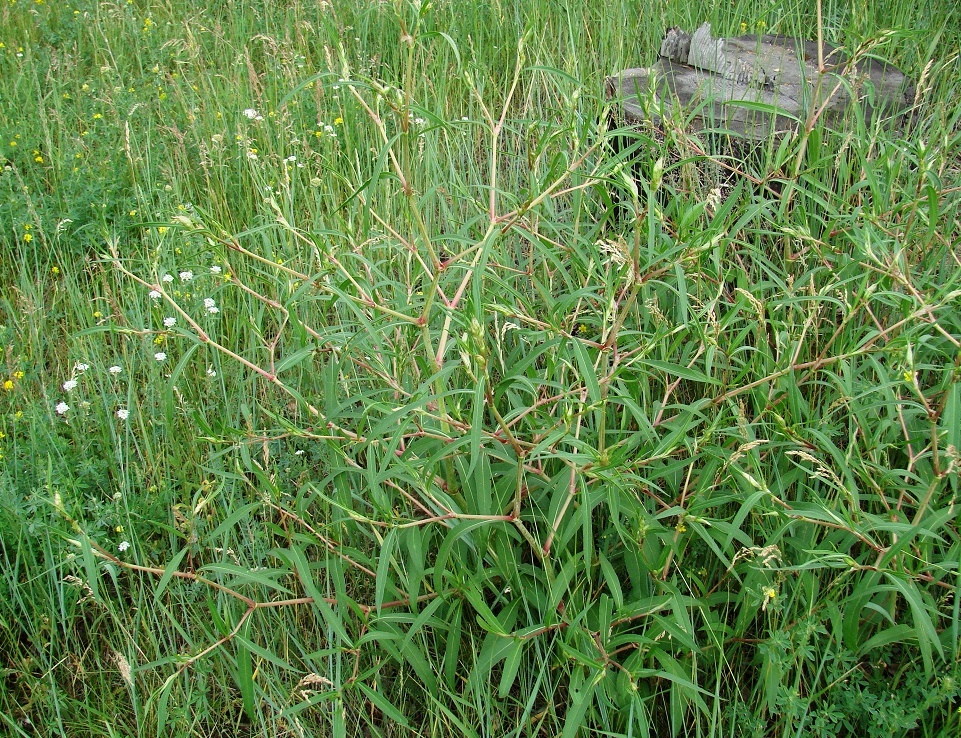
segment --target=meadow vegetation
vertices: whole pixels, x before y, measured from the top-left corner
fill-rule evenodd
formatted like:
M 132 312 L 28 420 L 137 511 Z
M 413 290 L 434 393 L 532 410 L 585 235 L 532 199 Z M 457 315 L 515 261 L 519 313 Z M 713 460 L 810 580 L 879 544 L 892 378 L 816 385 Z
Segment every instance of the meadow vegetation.
M 833 130 L 811 115 L 793 136 L 735 160 L 725 142 L 690 131 L 681 117 L 646 132 L 611 128 L 604 75 L 652 62 L 664 28 L 712 22 L 717 36 L 757 31 L 816 36 L 816 3 L 532 0 L 149 2 L 2 0 L 0 7 L 0 553 L 0 725 L 8 736 L 939 736 L 961 732 L 958 473 L 961 438 L 961 20 L 951 3 L 824 1 L 821 18 L 826 41 L 894 62 L 918 82 L 912 115 L 895 121 L 852 116 Z

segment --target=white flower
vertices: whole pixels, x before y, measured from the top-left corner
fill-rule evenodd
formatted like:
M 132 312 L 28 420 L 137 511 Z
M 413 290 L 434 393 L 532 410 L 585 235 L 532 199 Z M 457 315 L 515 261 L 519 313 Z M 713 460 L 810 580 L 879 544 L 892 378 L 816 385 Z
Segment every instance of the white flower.
M 204 306 L 208 313 L 214 314 L 219 313 L 219 309 L 216 305 L 214 298 L 205 298 L 203 302 Z
M 167 273 L 162 276 L 162 281 L 166 283 L 170 283 L 173 282 L 174 278 L 171 274 Z
M 212 367 L 208 367 L 206 371 L 206 375 L 211 378 L 216 377 L 216 372 Z
M 118 551 L 122 553 L 129 549 L 130 547 L 130 543 L 126 540 L 121 542 L 118 546 Z
M 255 152 L 251 151 L 250 150 L 247 154 L 247 158 L 251 160 L 258 160 L 258 156 Z
M 188 270 L 186 271 L 182 271 L 179 273 L 179 277 L 182 282 L 186 282 L 192 280 L 193 276 L 193 272 Z
M 122 373 L 122 369 L 119 365 L 115 365 L 108 368 L 108 372 L 113 375 L 116 375 Z
M 116 416 L 121 420 L 126 420 L 129 416 L 129 412 L 126 408 L 121 408 L 116 411 Z
M 214 265 L 210 267 L 210 273 L 214 275 L 220 274 L 222 272 L 222 268 L 218 265 Z
M 160 362 L 164 361 L 167 357 L 166 353 L 164 352 L 158 352 L 154 354 L 154 358 L 159 362 Z
M 78 383 L 74 378 L 63 383 L 62 387 L 64 391 L 69 392 L 76 388 Z
M 74 368 L 74 371 L 78 373 L 82 373 L 88 370 L 91 367 L 85 363 L 77 363 Z
M 55 406 L 55 411 L 60 415 L 64 415 L 68 412 L 70 408 L 68 404 L 62 401 Z
M 263 120 L 263 116 L 255 109 L 249 108 L 243 111 L 244 116 L 251 120 L 259 121 Z
M 163 323 L 165 327 L 169 328 L 173 327 L 176 323 L 176 319 L 173 317 L 167 317 L 163 319 Z
M 161 297 L 161 293 L 159 291 L 155 290 L 151 290 L 148 295 L 150 299 L 156 300 L 160 298 Z
M 218 307 L 214 306 L 207 308 L 207 312 L 211 314 L 216 314 L 220 312 Z

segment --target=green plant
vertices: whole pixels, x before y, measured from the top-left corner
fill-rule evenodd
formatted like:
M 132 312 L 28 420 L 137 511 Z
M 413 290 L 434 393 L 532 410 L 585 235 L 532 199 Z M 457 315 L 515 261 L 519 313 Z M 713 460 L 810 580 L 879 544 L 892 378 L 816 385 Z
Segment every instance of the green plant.
M 55 34 L 84 58 L 95 31 L 113 42 L 111 63 L 78 70 L 105 110 L 102 139 L 119 159 L 105 170 L 124 192 L 78 236 L 17 194 L 24 185 L 83 208 L 81 191 L 55 187 L 14 157 L 4 175 L 10 227 L 2 233 L 6 378 L 0 482 L 5 596 L 0 598 L 1 716 L 11 732 L 207 735 L 585 735 L 935 735 L 957 729 L 956 505 L 959 393 L 957 110 L 931 102 L 901 140 L 854 117 L 850 134 L 811 122 L 805 135 L 761 156 L 752 179 L 698 179 L 725 169 L 688 131 L 670 128 L 637 139 L 651 151 L 638 179 L 626 178 L 634 151 L 611 152 L 607 102 L 593 81 L 652 48 L 659 29 L 632 30 L 592 7 L 440 3 L 250 5 L 192 20 L 182 7 L 78 7 L 87 25 L 71 26 L 69 7 L 35 18 L 16 7 L 11 27 L 53 55 Z M 763 19 L 777 30 L 802 32 L 814 8 L 781 17 L 777 8 L 745 4 L 710 18 L 720 27 Z M 61 121 L 93 105 L 61 98 L 63 109 L 46 124 L 50 141 L 70 138 Z M 942 56 L 925 74 L 947 100 L 956 58 Z M 78 142 L 44 148 L 60 161 Z M 45 75 L 34 73 L 30 94 L 44 95 Z M 928 19 L 950 36 L 950 15 Z

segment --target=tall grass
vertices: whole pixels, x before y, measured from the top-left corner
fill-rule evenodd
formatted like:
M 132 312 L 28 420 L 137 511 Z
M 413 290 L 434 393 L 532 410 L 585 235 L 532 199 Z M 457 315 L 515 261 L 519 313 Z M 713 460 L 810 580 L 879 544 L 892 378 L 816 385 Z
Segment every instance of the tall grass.
M 655 131 L 610 130 L 603 76 L 652 60 L 664 27 L 711 21 L 720 35 L 750 30 L 815 36 L 814 3 L 604 4 L 558 2 L 56 4 L 15 0 L 0 7 L 0 230 L 4 383 L 0 399 L 0 542 L 4 560 L 0 608 L 0 718 L 10 735 L 444 735 L 937 736 L 959 731 L 958 450 L 961 446 L 958 29 L 955 11 L 905 3 L 823 3 L 824 37 L 853 51 L 867 43 L 918 81 L 917 108 L 902 127 L 854 114 L 836 131 L 814 121 L 803 136 L 771 145 L 733 175 L 730 157 L 674 120 Z

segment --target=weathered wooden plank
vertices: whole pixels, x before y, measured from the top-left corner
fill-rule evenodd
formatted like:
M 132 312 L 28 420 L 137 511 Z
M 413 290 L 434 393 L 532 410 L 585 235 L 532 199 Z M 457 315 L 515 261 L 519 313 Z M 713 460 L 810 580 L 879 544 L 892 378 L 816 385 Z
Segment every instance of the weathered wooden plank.
M 821 118 L 829 125 L 838 125 L 854 102 L 862 106 L 868 119 L 879 112 L 897 114 L 906 111 L 915 97 L 912 83 L 898 68 L 874 58 L 864 58 L 852 64 L 840 50 L 828 44 L 823 45 L 824 70 L 820 72 L 817 42 L 776 35 L 753 35 L 714 39 L 709 24 L 704 24 L 691 35 L 678 28 L 670 29 L 662 42 L 659 61 L 651 67 L 625 70 L 607 80 L 608 95 L 621 101 L 622 116 L 629 125 L 671 116 L 678 109 L 691 116 L 694 129 L 726 130 L 753 140 L 764 140 L 797 130 L 813 109 L 822 109 Z

